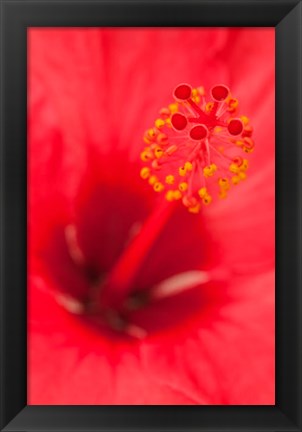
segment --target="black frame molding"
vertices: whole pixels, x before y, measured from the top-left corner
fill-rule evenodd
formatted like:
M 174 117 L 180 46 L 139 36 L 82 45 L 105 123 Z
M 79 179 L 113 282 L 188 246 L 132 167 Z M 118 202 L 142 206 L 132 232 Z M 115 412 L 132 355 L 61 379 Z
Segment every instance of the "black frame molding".
M 301 432 L 301 372 L 302 368 L 301 319 L 301 174 L 301 78 L 302 74 L 301 59 L 302 0 L 150 0 L 146 1 L 132 0 L 38 0 L 0 0 L 1 8 L 1 195 L 1 299 L 1 370 L 0 386 L 1 431 L 51 431 L 62 430 L 91 431 L 159 430 L 176 431 L 187 430 L 218 431 L 245 430 Z M 277 273 L 276 296 L 276 406 L 203 406 L 198 407 L 146 406 L 26 406 L 26 179 L 26 30 L 33 26 L 241 26 L 270 26 L 276 28 L 276 218 L 276 269 Z

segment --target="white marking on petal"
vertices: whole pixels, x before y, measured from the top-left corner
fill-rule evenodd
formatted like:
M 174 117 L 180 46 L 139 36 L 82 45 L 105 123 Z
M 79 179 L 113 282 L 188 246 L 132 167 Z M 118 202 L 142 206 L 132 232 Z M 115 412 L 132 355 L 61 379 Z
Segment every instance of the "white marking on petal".
M 79 315 L 83 314 L 85 310 L 84 305 L 77 300 L 72 297 L 67 295 L 60 294 L 55 296 L 56 301 L 68 311 L 74 314 Z
M 85 261 L 84 255 L 78 243 L 77 235 L 77 231 L 75 225 L 71 224 L 66 226 L 65 231 L 65 238 L 70 256 L 77 265 L 83 265 Z
M 186 291 L 200 285 L 207 283 L 211 279 L 209 273 L 205 271 L 194 270 L 186 272 L 180 273 L 164 280 L 155 286 L 152 290 L 150 294 L 152 299 L 158 299 L 167 297 L 175 295 Z
M 125 333 L 126 333 L 130 336 L 140 340 L 144 339 L 147 335 L 147 332 L 142 328 L 132 324 L 128 324 L 126 328 L 125 329 Z

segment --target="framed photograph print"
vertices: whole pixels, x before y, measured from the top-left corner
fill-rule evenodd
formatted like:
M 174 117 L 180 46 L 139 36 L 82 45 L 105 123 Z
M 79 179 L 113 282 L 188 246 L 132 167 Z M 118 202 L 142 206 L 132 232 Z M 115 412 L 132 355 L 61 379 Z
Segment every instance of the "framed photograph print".
M 301 432 L 301 0 L 226 1 L 99 1 L 1 0 L 1 412 L 1 431 L 46 430 L 155 431 L 228 430 Z

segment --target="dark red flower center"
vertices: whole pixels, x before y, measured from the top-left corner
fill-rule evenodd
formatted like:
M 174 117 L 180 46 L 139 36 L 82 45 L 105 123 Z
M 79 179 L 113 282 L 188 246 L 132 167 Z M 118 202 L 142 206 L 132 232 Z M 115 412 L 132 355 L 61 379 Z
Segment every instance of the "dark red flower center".
M 105 334 L 140 339 L 151 333 L 176 324 L 198 313 L 201 307 L 201 294 L 198 287 L 209 282 L 207 272 L 199 270 L 201 262 L 206 262 L 205 250 L 192 237 L 192 242 L 188 241 L 186 230 L 180 230 L 181 225 L 191 224 L 196 235 L 205 229 L 196 220 L 190 220 L 190 214 L 181 206 L 176 206 L 165 201 L 151 210 L 145 199 L 137 191 L 108 184 L 95 184 L 88 193 L 84 193 L 77 206 L 74 220 L 67 223 L 54 226 L 50 232 L 42 254 L 45 267 L 55 289 L 55 295 L 60 304 L 85 322 L 97 327 Z M 172 251 L 176 252 L 176 244 L 178 244 L 177 259 Z M 206 304 L 206 290 L 202 302 Z

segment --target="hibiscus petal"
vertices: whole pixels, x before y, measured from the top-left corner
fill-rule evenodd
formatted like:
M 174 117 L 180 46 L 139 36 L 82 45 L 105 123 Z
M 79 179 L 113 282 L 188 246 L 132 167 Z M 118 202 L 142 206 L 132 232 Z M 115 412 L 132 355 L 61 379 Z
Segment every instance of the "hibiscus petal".
M 163 334 L 141 347 L 144 355 L 144 365 L 151 376 L 161 384 L 165 383 L 184 390 L 187 394 L 191 394 L 193 398 L 204 400 L 206 404 L 224 404 L 243 405 L 274 404 L 274 281 L 274 271 L 253 277 L 241 277 L 235 278 L 227 285 L 222 288 L 227 291 L 229 297 L 223 304 L 219 302 L 213 303 L 210 312 L 202 311 L 189 330 L 190 324 L 183 331 L 173 335 L 169 333 L 163 343 Z M 257 309 L 253 306 L 257 297 Z

